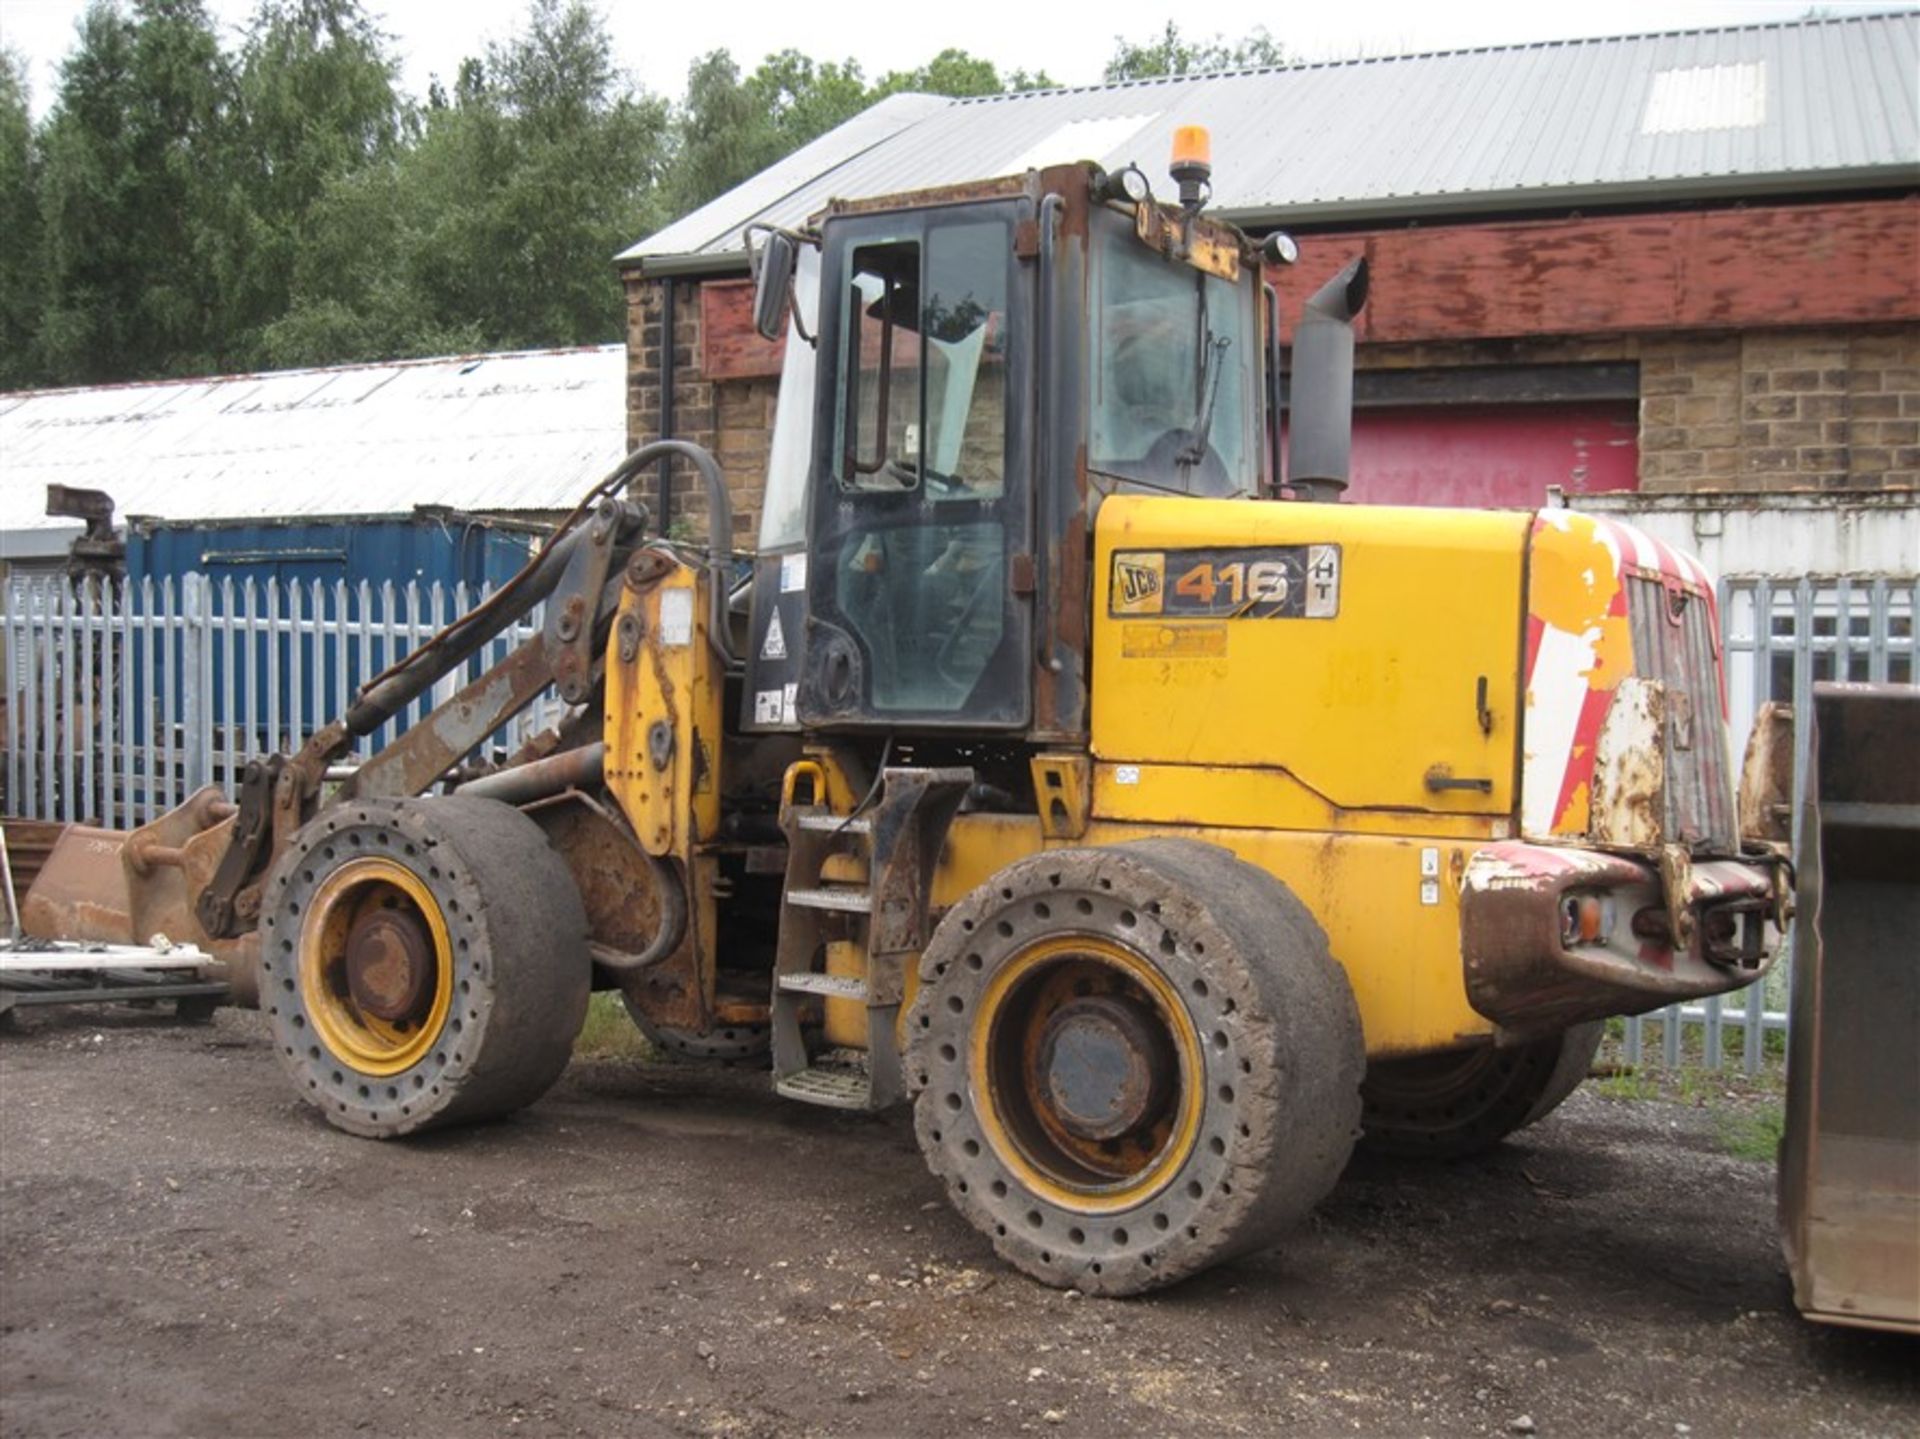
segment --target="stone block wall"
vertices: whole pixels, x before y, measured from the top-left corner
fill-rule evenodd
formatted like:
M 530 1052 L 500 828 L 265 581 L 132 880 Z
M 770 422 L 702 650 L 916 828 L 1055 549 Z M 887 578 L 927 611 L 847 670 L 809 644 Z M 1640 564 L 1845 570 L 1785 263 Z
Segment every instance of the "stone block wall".
M 1920 325 L 1885 330 L 1752 331 L 1733 336 L 1644 342 L 1641 358 L 1641 486 L 1648 491 L 1732 490 L 1736 491 L 1913 489 L 1920 486 Z

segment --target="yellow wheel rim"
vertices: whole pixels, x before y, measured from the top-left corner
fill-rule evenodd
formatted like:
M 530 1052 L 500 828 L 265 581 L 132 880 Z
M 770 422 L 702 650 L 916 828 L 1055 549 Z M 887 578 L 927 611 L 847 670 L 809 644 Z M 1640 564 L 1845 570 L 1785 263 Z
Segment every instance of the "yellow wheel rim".
M 367 857 L 350 861 L 326 877 L 314 894 L 300 931 L 299 988 L 314 1029 L 333 1056 L 361 1073 L 382 1077 L 400 1073 L 420 1061 L 434 1047 L 451 1009 L 453 985 L 452 948 L 441 909 L 423 881 L 403 865 L 385 858 Z M 379 1014 L 363 992 L 357 994 L 349 966 L 349 943 L 370 924 L 397 924 L 426 937 L 425 974 L 409 975 L 418 994 L 404 1005 L 404 1013 Z
M 995 973 L 980 996 L 969 1043 L 969 1082 L 981 1130 L 999 1159 L 1030 1192 L 1070 1211 L 1091 1215 L 1115 1213 L 1145 1202 L 1166 1187 L 1191 1155 L 1199 1136 L 1204 1105 L 1204 1067 L 1198 1034 L 1173 985 L 1150 961 L 1104 936 L 1070 935 L 1044 940 L 1018 953 Z M 1126 1132 L 1092 1141 L 1064 1126 L 1055 1106 L 1036 1091 L 1034 1059 L 1050 1020 L 1068 1002 L 1125 1004 L 1143 1025 L 1154 1026 L 1171 1092 Z

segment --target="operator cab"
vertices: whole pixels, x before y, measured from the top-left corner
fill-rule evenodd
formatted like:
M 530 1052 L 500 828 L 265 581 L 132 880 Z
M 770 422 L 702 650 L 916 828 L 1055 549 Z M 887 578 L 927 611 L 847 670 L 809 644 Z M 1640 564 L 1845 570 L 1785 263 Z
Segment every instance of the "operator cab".
M 787 337 L 754 588 L 742 723 L 747 731 L 1059 732 L 1083 713 L 1087 567 L 1092 519 L 1102 496 L 1125 491 L 1226 497 L 1259 494 L 1267 452 L 1262 440 L 1262 337 L 1253 251 L 1238 233 L 1152 201 L 1137 169 L 1124 189 L 1092 165 L 1072 165 L 873 208 L 836 202 L 808 235 L 771 234 L 761 247 L 757 323 Z

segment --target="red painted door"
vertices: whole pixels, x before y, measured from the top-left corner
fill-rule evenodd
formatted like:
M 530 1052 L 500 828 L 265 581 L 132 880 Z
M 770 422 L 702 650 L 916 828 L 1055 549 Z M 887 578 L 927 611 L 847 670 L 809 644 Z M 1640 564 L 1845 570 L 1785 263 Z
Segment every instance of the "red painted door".
M 1538 507 L 1545 503 L 1548 486 L 1559 486 L 1567 496 L 1637 489 L 1637 402 L 1629 400 L 1550 404 L 1363 409 L 1355 413 L 1350 501 L 1460 507 Z

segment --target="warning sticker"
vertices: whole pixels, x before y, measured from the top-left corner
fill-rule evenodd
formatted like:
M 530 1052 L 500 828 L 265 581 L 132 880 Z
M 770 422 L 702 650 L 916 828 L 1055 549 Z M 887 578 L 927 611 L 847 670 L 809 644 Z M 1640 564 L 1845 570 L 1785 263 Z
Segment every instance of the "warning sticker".
M 1341 549 L 1336 545 L 1198 548 L 1162 551 L 1119 551 L 1114 554 L 1109 606 L 1111 614 L 1240 619 L 1299 618 L 1334 618 L 1338 612 Z
M 781 723 L 783 714 L 782 691 L 776 688 L 756 692 L 754 700 L 754 722 L 758 725 L 777 725 Z
M 686 646 L 691 642 L 693 627 L 693 591 L 686 588 L 663 589 L 660 596 L 659 617 L 660 638 L 663 644 L 679 647 Z
M 780 564 L 780 589 L 782 593 L 791 593 L 804 590 L 806 586 L 808 567 L 808 557 L 805 551 L 782 556 Z
M 772 614 L 759 655 L 764 660 L 784 660 L 787 655 L 780 615 L 776 608 Z
M 1134 621 L 1121 625 L 1122 656 L 1128 658 L 1177 659 L 1218 657 L 1227 654 L 1227 626 L 1220 622 L 1180 625 Z

